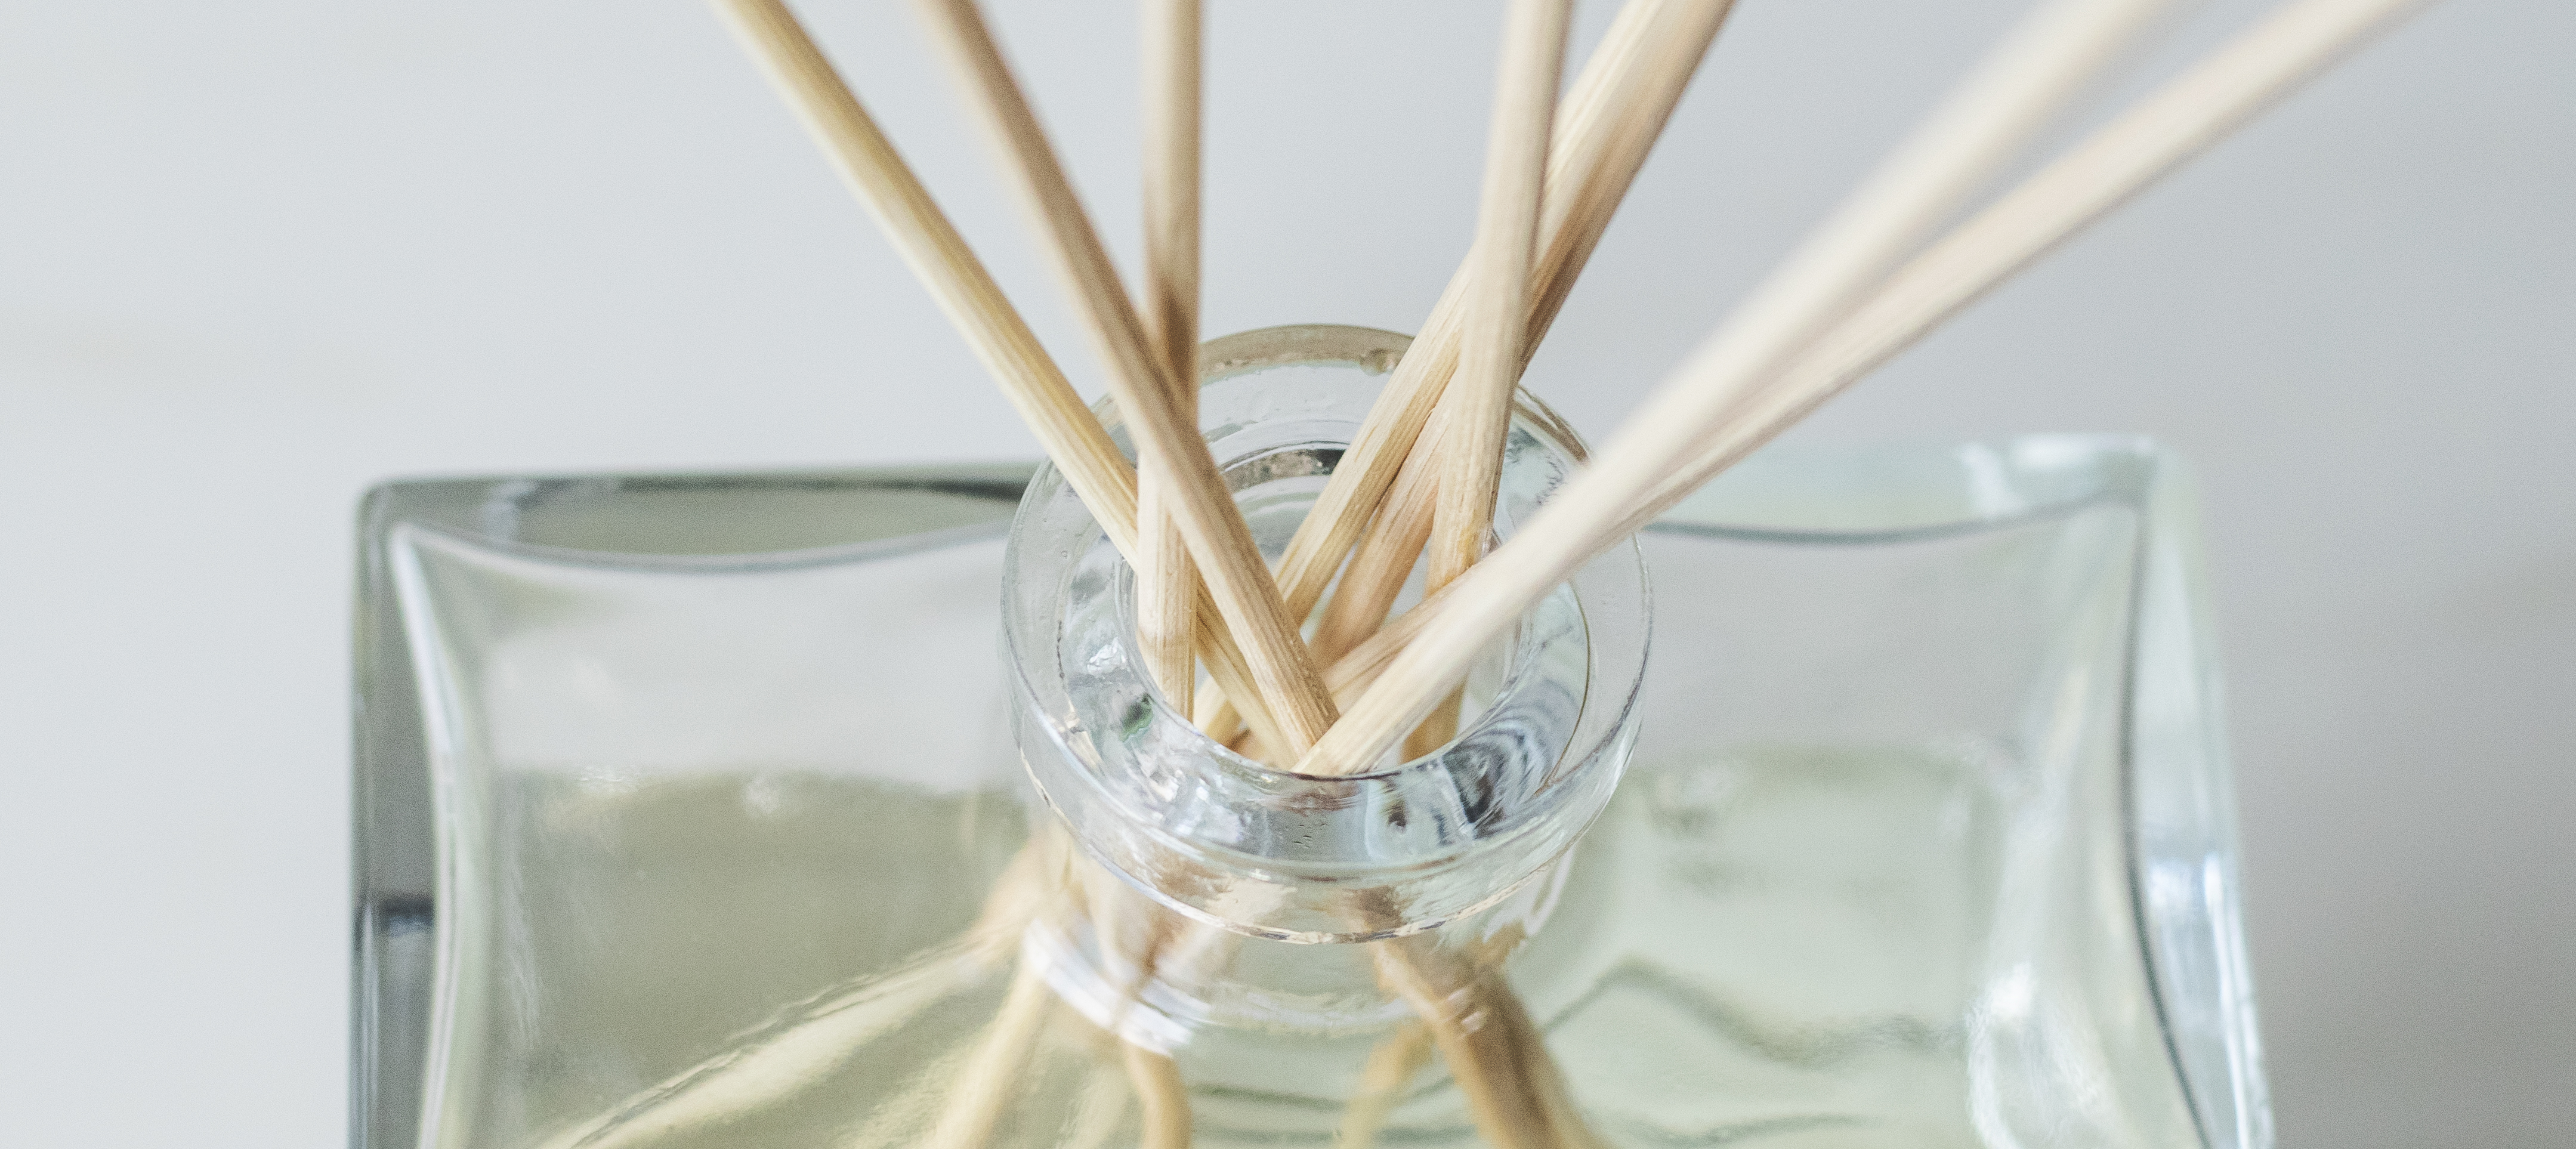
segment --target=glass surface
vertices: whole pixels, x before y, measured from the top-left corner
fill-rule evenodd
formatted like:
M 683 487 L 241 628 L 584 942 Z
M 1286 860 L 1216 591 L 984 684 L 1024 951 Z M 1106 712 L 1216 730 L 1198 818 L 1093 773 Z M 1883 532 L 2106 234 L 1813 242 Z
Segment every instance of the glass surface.
M 356 855 L 357 960 L 353 978 L 352 1145 L 533 1144 L 533 1133 L 658 1080 L 798 998 L 881 969 L 957 929 L 949 898 L 971 907 L 991 873 L 954 862 L 1007 855 L 1025 831 L 995 654 L 1002 532 L 1033 467 L 1001 465 L 768 475 L 459 479 L 386 484 L 362 508 L 357 631 Z
M 1831 455 L 1769 452 L 1722 478 L 1640 537 L 1657 604 L 1633 763 L 1588 835 L 1529 896 L 1548 910 L 1508 970 L 1593 1129 L 1616 1146 L 2270 1145 L 2235 905 L 2231 813 L 2184 486 L 2170 460 L 2135 440 L 2058 437 Z M 1044 825 L 1013 748 L 999 632 L 1004 532 L 1030 468 L 976 467 L 767 476 L 450 480 L 388 484 L 367 501 L 360 567 L 355 1144 L 369 1146 L 916 1145 L 942 1136 L 943 1092 L 988 1050 L 1030 935 L 978 924 L 985 896 Z M 1036 1014 L 993 1144 L 1134 1144 L 1138 1107 L 1107 1037 L 1077 1009 Z M 1336 1116 L 1307 1102 L 1352 1091 L 1382 1016 L 1271 1062 L 1282 1089 L 1192 1080 L 1197 1144 L 1329 1144 Z M 1436 1061 L 1397 1097 L 1379 1140 L 1388 1145 L 1473 1143 L 1458 1093 Z M 1220 1024 L 1175 1046 L 1184 1074 L 1241 1038 Z

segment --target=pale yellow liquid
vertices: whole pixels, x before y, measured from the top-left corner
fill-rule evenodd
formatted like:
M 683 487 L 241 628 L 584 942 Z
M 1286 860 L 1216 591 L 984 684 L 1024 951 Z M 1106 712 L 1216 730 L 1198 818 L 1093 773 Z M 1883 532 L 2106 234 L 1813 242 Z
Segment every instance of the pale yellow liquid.
M 461 1145 L 853 1146 L 918 1144 L 1001 1001 L 1009 969 L 976 972 L 937 949 L 968 926 L 987 886 L 1022 841 L 1027 817 L 1006 795 L 937 796 L 858 779 L 742 772 L 628 784 L 525 771 L 508 776 L 491 833 L 500 899 L 489 910 L 487 1007 L 459 1028 L 443 1142 Z M 1638 765 L 1580 849 L 1555 915 L 1514 961 L 1514 976 L 1593 1127 L 1612 1145 L 1978 1146 L 1980 1087 L 1969 1063 L 1981 983 L 1991 981 L 2003 803 L 1973 755 L 1781 749 Z M 1179 1049 L 1202 1145 L 1325 1144 L 1370 1039 L 1227 1033 Z M 1040 1029 L 1038 1056 L 1017 1076 L 995 1145 L 1133 1145 L 1137 1106 L 1099 1031 L 1063 1008 Z M 1378 1141 L 1389 1146 L 1478 1143 L 1437 1061 L 1419 1075 Z M 1247 1050 L 1280 1068 L 1275 1089 L 1243 1087 Z

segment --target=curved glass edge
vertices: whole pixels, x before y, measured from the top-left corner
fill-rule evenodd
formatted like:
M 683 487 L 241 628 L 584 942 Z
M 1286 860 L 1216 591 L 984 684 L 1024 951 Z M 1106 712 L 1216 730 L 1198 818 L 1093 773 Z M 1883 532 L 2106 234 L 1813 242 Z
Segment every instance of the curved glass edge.
M 603 564 L 708 569 L 731 565 L 771 566 L 803 557 L 866 550 L 1008 523 L 1035 464 L 1006 463 L 765 473 L 462 477 L 395 480 L 370 489 L 359 503 L 352 669 L 352 944 L 349 1144 L 357 1149 L 407 1149 L 418 1141 L 431 1024 L 440 905 L 432 772 L 413 656 L 396 592 L 395 540 L 409 527 Z
M 2243 930 L 2232 767 L 2227 753 L 2215 632 L 2210 620 L 2194 482 L 2188 466 L 2151 440 L 2140 436 L 2058 434 L 1983 442 L 1760 452 L 1680 503 L 1649 529 L 1774 542 L 1831 545 L 1970 531 L 2107 503 L 2130 507 L 2141 523 L 2128 654 L 2124 745 L 2130 893 L 2144 963 L 2175 1074 L 2203 1145 L 2216 1149 L 2271 1149 L 2274 1135 Z
M 2221 677 L 2206 585 L 2194 481 L 2188 467 L 2168 454 L 2155 453 L 2150 484 L 2139 494 L 2148 527 L 2140 558 L 2129 737 L 2135 898 L 2168 1034 L 2206 1145 L 2236 1149 L 2271 1149 L 2274 1134 L 2242 922 L 2234 784 L 2225 735 Z

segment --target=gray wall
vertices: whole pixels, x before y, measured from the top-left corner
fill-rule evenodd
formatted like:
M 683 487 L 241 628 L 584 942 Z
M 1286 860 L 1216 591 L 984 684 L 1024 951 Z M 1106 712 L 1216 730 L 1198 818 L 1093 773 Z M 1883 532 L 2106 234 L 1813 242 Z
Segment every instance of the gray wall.
M 364 4 L 27 4 L 0 16 L 0 815 L 0 1123 L 20 1145 L 324 1145 L 341 1137 L 346 834 L 345 623 L 351 501 L 372 478 L 415 472 L 770 465 L 1029 456 L 1033 445 L 708 13 L 690 2 Z M 2202 466 L 2240 769 L 2253 943 L 2281 1124 L 2291 1145 L 2567 1145 L 2576 1120 L 2576 640 L 2576 8 L 2553 0 L 2451 0 L 2328 78 L 1837 403 L 1799 436 L 1852 441 L 2077 429 L 2151 432 Z M 1208 329 L 1303 321 L 1415 327 L 1465 243 L 1493 42 L 1488 4 L 1214 4 Z M 1748 0 L 1536 366 L 1533 385 L 1602 435 L 2015 11 L 2004 0 Z M 909 19 L 895 4 L 807 4 L 879 111 L 1071 365 L 1087 358 Z M 1134 248 L 1132 33 L 1127 4 L 1010 1 L 1000 19 L 1122 258 Z M 2152 76 L 2260 9 L 2222 0 L 2178 25 Z

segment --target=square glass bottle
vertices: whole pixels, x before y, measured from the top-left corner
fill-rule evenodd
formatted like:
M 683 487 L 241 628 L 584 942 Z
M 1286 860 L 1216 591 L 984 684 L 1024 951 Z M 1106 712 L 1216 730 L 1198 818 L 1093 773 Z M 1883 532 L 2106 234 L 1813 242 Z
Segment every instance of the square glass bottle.
M 1989 444 L 1758 456 L 1672 511 L 1638 540 L 1653 586 L 1652 650 L 1580 841 L 1471 914 L 1511 914 L 1530 936 L 1506 968 L 1594 1136 L 1614 1145 L 2270 1145 L 2235 899 L 2233 828 L 2186 481 L 2170 457 L 2133 438 L 2039 437 Z M 935 1132 L 940 1094 L 1006 1005 L 1009 964 L 1047 960 L 1038 941 L 983 938 L 978 909 L 1055 814 L 1032 798 L 1029 771 L 1069 813 L 1062 772 L 1028 741 L 1037 714 L 1003 630 L 1011 522 L 1040 467 L 988 466 L 759 475 L 468 479 L 387 483 L 366 500 L 360 551 L 353 1145 L 376 1147 L 915 1143 Z M 1142 1014 L 1068 1011 L 1045 1022 L 992 1144 L 1132 1142 L 1138 1107 L 1098 1056 L 1102 1029 L 1155 1030 L 1194 1088 L 1198 1144 L 1332 1143 L 1360 1065 L 1392 1013 L 1271 1014 L 1297 1079 L 1266 1090 L 1218 1079 L 1249 1028 L 1223 997 L 1174 991 Z M 1402 343 L 1383 334 L 1311 328 L 1260 334 L 1270 351 L 1218 362 L 1212 379 L 1259 374 L 1274 392 L 1373 386 Z M 1387 1100 L 1386 1141 L 1474 1144 L 1456 1088 L 1435 1064 Z M 1262 445 L 1245 494 L 1288 506 L 1329 467 L 1325 427 Z M 1216 794 L 1187 821 L 1331 806 L 1314 795 Z M 1347 944 L 1237 941 L 1233 968 L 1276 968 Z M 1332 406 L 1256 411 L 1214 402 L 1211 434 L 1291 416 L 1331 423 Z M 1079 844 L 1114 867 L 1111 824 L 1092 817 Z

